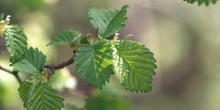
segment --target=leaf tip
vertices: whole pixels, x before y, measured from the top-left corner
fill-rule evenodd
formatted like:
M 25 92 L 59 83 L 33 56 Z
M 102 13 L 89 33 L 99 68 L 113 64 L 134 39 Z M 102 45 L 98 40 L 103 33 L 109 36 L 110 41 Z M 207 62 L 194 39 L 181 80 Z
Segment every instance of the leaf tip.
M 129 5 L 124 5 L 122 8 L 122 10 L 127 10 L 129 7 Z

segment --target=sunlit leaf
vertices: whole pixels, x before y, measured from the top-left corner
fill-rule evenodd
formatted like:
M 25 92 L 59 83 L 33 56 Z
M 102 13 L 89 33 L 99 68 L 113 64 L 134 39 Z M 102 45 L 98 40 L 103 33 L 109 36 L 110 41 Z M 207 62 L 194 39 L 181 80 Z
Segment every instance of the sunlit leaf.
M 75 42 L 75 38 L 82 36 L 80 35 L 82 34 L 77 31 L 67 30 L 65 30 L 61 32 L 47 45 L 60 45 L 71 44 Z
M 20 72 L 29 73 L 36 75 L 40 75 L 43 68 L 46 60 L 46 56 L 41 52 L 37 49 L 29 48 L 21 59 L 17 62 L 11 65 L 15 68 L 14 69 Z
M 27 38 L 25 34 L 24 33 L 22 28 L 18 26 L 10 26 L 12 27 L 8 27 L 5 34 L 6 34 L 6 46 L 9 53 L 11 57 L 11 62 L 13 63 L 19 60 L 23 55 L 27 49 Z
M 155 63 L 156 61 L 153 56 L 153 53 L 147 48 L 143 45 L 137 42 L 126 40 L 122 41 L 113 41 L 115 42 L 114 61 L 114 66 L 116 74 L 117 77 L 126 90 L 134 91 L 139 92 L 137 91 L 145 92 L 149 92 L 152 88 L 152 77 L 155 73 L 156 65 Z
M 186 1 L 189 3 L 193 3 L 196 2 L 200 5 L 204 4 L 208 6 L 208 5 L 212 3 L 213 4 L 214 4 L 219 0 L 183 0 Z
M 33 87 L 32 93 L 30 99 L 30 101 L 27 106 L 27 110 L 62 110 L 60 109 L 64 106 L 63 101 L 64 101 L 63 98 L 61 98 L 57 91 L 52 88 L 47 84 L 46 83 L 38 82 L 34 88 Z
M 76 71 L 79 73 L 80 78 L 84 79 L 85 81 L 94 85 L 99 88 L 102 88 L 102 85 L 104 85 L 106 81 L 109 81 L 109 78 L 112 73 L 113 75 L 112 56 L 112 51 L 111 46 L 109 41 L 102 41 L 94 45 L 86 44 L 81 46 L 76 53 L 75 60 Z
M 127 19 L 126 15 L 128 7 L 126 4 L 125 6 L 123 6 L 121 10 L 103 10 L 94 8 L 89 10 L 88 13 L 89 19 L 90 17 L 90 21 L 94 28 L 98 29 L 101 36 L 106 38 L 121 30 L 125 25 L 125 23 Z

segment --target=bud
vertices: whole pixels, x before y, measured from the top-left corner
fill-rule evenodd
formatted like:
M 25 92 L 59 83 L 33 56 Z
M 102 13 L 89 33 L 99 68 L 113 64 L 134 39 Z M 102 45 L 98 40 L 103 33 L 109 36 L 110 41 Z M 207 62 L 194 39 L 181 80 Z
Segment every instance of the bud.
M 8 15 L 7 16 L 5 20 L 1 20 L 0 23 L 0 35 L 3 35 L 5 32 L 10 22 L 10 17 L 12 16 Z
M 90 44 L 94 45 L 98 43 L 99 42 L 99 38 L 98 37 L 88 33 L 87 36 L 87 40 Z

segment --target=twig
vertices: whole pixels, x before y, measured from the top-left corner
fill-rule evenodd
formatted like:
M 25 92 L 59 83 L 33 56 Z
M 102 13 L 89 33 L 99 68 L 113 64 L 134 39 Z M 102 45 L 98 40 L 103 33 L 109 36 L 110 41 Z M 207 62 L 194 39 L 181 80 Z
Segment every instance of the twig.
M 13 74 L 16 78 L 20 85 L 22 82 L 18 74 L 18 71 L 12 71 Z
M 15 76 L 15 77 L 19 83 L 20 85 L 22 82 L 22 81 L 18 75 L 18 71 L 11 71 L 1 66 L 0 65 L 0 70 L 4 71 L 11 74 Z
M 50 69 L 51 73 L 51 74 L 55 74 L 54 73 L 55 70 L 65 68 L 63 67 L 68 66 L 74 62 L 74 56 L 72 57 L 68 60 L 62 63 L 55 66 L 51 65 L 45 65 L 44 68 L 46 69 Z

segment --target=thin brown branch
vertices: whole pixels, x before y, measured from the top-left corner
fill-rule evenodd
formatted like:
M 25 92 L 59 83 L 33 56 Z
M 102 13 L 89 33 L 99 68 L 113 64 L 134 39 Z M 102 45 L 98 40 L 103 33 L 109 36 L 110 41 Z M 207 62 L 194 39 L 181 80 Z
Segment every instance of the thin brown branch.
M 1 66 L 0 65 L 0 70 L 4 71 L 11 74 L 15 76 L 15 77 L 19 83 L 20 85 L 22 82 L 22 81 L 18 74 L 18 71 L 11 71 Z
M 54 71 L 60 69 L 64 68 L 64 67 L 68 66 L 74 62 L 74 56 L 72 57 L 68 60 L 62 63 L 55 66 L 51 65 L 45 65 L 44 67 L 45 69 L 49 69 L 51 72 L 51 74 L 54 74 Z
M 19 83 L 20 85 L 22 82 L 22 81 L 18 74 L 18 71 L 12 71 L 12 73 L 15 77 Z

